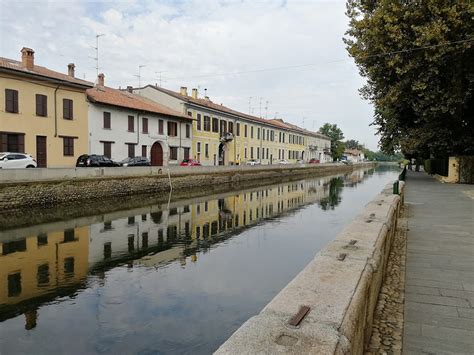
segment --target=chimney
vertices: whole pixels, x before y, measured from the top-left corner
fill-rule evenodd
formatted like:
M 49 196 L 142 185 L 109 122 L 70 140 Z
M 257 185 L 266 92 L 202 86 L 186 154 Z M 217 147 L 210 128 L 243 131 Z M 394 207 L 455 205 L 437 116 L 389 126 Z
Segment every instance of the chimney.
M 192 91 L 192 98 L 197 99 L 198 97 L 198 90 L 195 88 L 193 88 Z
M 133 87 L 131 86 L 127 86 L 127 92 L 132 93 L 133 93 Z
M 205 100 L 210 101 L 210 100 L 209 96 L 205 96 L 204 98 Z
M 183 96 L 188 96 L 187 91 L 187 87 L 182 86 L 180 89 L 180 94 Z
M 69 63 L 68 66 L 68 75 L 72 77 L 75 77 L 75 64 L 73 63 Z
M 29 70 L 33 70 L 34 68 L 34 50 L 29 48 L 23 47 L 21 51 L 22 55 L 22 66 Z
M 98 74 L 98 86 L 104 86 L 105 79 L 105 75 L 103 73 L 99 73 L 101 74 Z

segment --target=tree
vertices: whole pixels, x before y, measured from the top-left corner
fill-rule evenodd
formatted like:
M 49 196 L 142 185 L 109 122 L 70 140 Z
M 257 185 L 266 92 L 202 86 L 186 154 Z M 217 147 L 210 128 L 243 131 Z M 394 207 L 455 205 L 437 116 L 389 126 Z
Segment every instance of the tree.
M 325 123 L 319 130 L 319 134 L 320 133 L 325 135 L 331 139 L 331 155 L 334 161 L 341 158 L 345 148 L 344 144 L 342 141 L 344 138 L 342 131 L 336 124 Z
M 345 147 L 348 149 L 360 149 L 360 151 L 363 147 L 363 145 L 359 144 L 359 142 L 357 140 L 352 139 L 345 141 Z
M 392 153 L 400 148 L 407 155 L 433 154 L 437 155 L 456 154 L 472 154 L 474 149 L 472 142 L 474 135 L 474 106 L 473 102 L 474 88 L 474 8 L 470 0 L 427 0 L 423 1 L 389 0 L 374 1 L 358 0 L 347 0 L 347 13 L 350 23 L 344 39 L 349 53 L 355 60 L 361 75 L 367 79 L 367 84 L 360 89 L 362 97 L 372 102 L 375 108 L 373 125 L 377 125 L 382 151 Z

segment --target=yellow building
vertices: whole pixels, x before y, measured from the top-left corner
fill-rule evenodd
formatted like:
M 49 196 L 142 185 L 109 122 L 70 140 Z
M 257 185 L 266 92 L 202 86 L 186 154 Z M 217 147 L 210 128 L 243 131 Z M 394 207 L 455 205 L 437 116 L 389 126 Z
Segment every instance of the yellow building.
M 56 72 L 35 64 L 34 51 L 28 48 L 23 48 L 21 61 L 17 61 L 0 57 L 0 152 L 20 152 L 32 155 L 37 161 L 38 167 L 70 167 L 74 166 L 79 155 L 88 153 L 88 105 L 86 99 L 85 90 L 93 86 L 92 83 L 74 77 L 74 64 L 68 64 L 68 75 Z
M 223 165 L 244 164 L 252 160 L 262 164 L 278 164 L 282 159 L 290 163 L 295 163 L 299 160 L 305 160 L 305 131 L 285 123 L 281 120 L 268 120 L 239 112 L 222 105 L 212 102 L 209 97 L 199 98 L 197 89 L 192 89 L 192 93 L 188 96 L 187 87 L 182 87 L 179 93 L 153 85 L 149 85 L 134 91 L 137 93 L 177 111 L 182 112 L 193 118 L 193 147 L 191 151 L 192 156 L 204 165 Z

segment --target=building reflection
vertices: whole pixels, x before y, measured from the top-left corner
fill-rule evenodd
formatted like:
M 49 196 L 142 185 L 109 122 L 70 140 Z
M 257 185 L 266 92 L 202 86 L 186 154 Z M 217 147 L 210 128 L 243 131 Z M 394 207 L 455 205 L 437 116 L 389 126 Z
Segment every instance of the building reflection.
M 73 220 L 68 222 L 54 223 L 35 226 L 34 230 L 42 230 L 39 234 L 31 235 L 31 229 L 0 231 L 0 321 L 24 314 L 26 330 L 34 329 L 38 322 L 38 308 L 60 296 L 74 296 L 79 289 L 83 288 L 88 275 L 94 275 L 99 282 L 106 282 L 107 271 L 117 266 L 134 267 L 161 267 L 177 260 L 183 268 L 189 263 L 198 262 L 199 256 L 218 244 L 260 223 L 279 218 L 309 204 L 320 203 L 334 208 L 340 201 L 340 193 L 345 183 L 356 183 L 364 178 L 364 172 L 336 178 L 324 177 L 280 184 L 157 205 Z

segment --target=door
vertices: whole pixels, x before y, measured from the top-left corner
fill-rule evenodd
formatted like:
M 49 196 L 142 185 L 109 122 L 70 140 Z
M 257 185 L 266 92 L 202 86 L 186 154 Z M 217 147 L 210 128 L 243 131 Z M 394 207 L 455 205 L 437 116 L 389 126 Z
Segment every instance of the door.
M 163 150 L 161 144 L 158 142 L 156 142 L 152 145 L 151 150 L 151 165 L 154 166 L 163 166 Z
M 42 168 L 46 168 L 47 166 L 47 137 L 45 136 L 36 136 L 36 153 L 37 167 Z
M 224 145 L 222 142 L 219 146 L 218 157 L 218 165 L 225 165 L 225 158 Z

